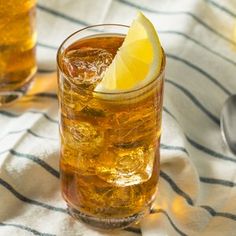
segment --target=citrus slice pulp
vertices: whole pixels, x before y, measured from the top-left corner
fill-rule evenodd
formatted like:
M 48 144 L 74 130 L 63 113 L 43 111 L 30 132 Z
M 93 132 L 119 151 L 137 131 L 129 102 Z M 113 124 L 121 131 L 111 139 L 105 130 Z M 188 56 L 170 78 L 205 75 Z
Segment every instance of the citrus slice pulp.
M 117 53 L 112 62 L 105 72 L 104 76 L 102 80 L 95 88 L 94 92 L 111 92 L 113 93 L 127 91 L 139 88 L 149 83 L 160 73 L 163 55 L 162 48 L 156 31 L 154 27 L 150 21 L 140 12 L 136 18 L 132 23 L 122 45 L 118 50 Z

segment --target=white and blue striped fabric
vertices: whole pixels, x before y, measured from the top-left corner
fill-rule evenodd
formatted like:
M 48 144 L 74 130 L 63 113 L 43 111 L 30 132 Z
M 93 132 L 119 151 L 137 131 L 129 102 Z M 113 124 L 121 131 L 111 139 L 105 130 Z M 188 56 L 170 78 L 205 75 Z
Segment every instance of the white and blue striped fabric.
M 233 37 L 236 25 L 236 0 L 230 0 L 97 0 L 50 0 L 39 0 L 37 5 L 38 27 L 38 54 L 39 72 L 33 88 L 27 96 L 10 106 L 0 109 L 0 236 L 12 235 L 23 236 L 33 235 L 48 236 L 102 236 L 106 235 L 123 236 L 179 236 L 232 236 L 236 235 L 236 156 L 230 153 L 223 141 L 220 132 L 220 112 L 227 97 L 236 92 L 236 44 Z M 154 24 L 159 33 L 162 44 L 166 52 L 167 58 L 163 119 L 163 130 L 161 144 L 161 168 L 158 195 L 152 212 L 137 225 L 121 231 L 109 233 L 97 232 L 71 219 L 66 210 L 66 206 L 60 195 L 59 174 L 58 107 L 56 93 L 56 73 L 52 72 L 55 68 L 55 60 L 56 50 L 62 41 L 71 33 L 88 25 L 102 23 L 117 23 L 130 24 L 137 11 L 141 10 Z

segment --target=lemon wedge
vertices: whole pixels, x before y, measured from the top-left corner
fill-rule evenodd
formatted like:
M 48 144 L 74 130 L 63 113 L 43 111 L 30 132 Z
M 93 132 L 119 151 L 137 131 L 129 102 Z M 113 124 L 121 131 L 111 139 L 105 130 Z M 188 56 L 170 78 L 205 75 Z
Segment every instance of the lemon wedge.
M 137 16 L 133 21 L 126 36 L 122 45 L 118 50 L 117 53 L 112 62 L 105 72 L 104 76 L 102 80 L 95 88 L 94 92 L 113 93 L 127 91 L 140 88 L 146 84 L 150 83 L 160 72 L 162 63 L 163 55 L 162 48 L 156 31 L 154 27 L 150 21 L 140 12 L 139 12 Z

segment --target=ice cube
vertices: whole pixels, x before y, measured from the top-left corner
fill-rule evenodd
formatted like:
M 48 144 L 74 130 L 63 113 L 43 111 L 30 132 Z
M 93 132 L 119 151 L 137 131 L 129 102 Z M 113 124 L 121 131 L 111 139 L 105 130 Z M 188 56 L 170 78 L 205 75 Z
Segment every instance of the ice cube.
M 96 84 L 100 82 L 106 69 L 111 63 L 113 58 L 112 54 L 107 51 L 103 49 L 87 47 L 84 47 L 79 49 L 73 50 L 69 50 L 65 55 L 62 60 L 64 69 L 69 76 L 73 79 L 73 83 L 78 84 L 88 85 L 92 85 L 96 86 Z
M 96 167 L 97 173 L 101 179 L 105 180 L 109 183 L 115 184 L 121 186 L 127 186 L 141 183 L 146 181 L 150 178 L 152 173 L 155 154 L 154 153 L 154 149 L 150 148 L 141 147 L 133 148 L 130 150 L 119 148 L 113 148 L 113 150 L 108 150 L 105 152 L 101 153 L 97 159 L 97 163 Z
M 102 151 L 104 140 L 104 136 L 103 132 L 91 124 L 87 122 L 77 121 L 73 121 L 68 125 L 64 131 L 63 139 L 64 137 L 64 143 L 70 148 L 74 150 L 76 150 L 81 154 L 92 157 L 93 156 L 98 154 Z
M 67 163 L 77 169 L 84 174 L 86 173 L 91 174 L 91 172 L 95 172 L 96 159 L 99 154 L 103 151 L 104 143 L 104 135 L 102 131 L 96 127 L 91 124 L 87 122 L 70 121 L 69 125 L 67 122 L 66 127 L 65 126 L 62 137 L 62 143 L 63 161 Z
M 100 152 L 103 146 L 104 138 L 103 132 L 102 132 L 95 127 L 91 124 L 87 122 L 74 122 L 72 123 L 74 124 L 69 127 L 68 127 L 70 135 L 71 135 L 73 145 L 75 145 L 77 149 L 81 151 L 82 152 L 86 152 L 89 156 L 91 153 L 91 156 Z

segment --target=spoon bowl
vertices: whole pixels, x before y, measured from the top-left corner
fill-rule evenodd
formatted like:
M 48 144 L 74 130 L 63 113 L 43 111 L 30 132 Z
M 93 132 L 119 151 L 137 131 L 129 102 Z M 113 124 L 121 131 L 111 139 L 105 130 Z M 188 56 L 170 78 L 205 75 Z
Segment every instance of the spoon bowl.
M 229 97 L 224 104 L 223 108 L 221 112 L 221 117 L 220 121 L 221 127 L 221 132 L 224 140 L 232 152 L 236 155 L 236 95 L 233 95 Z

